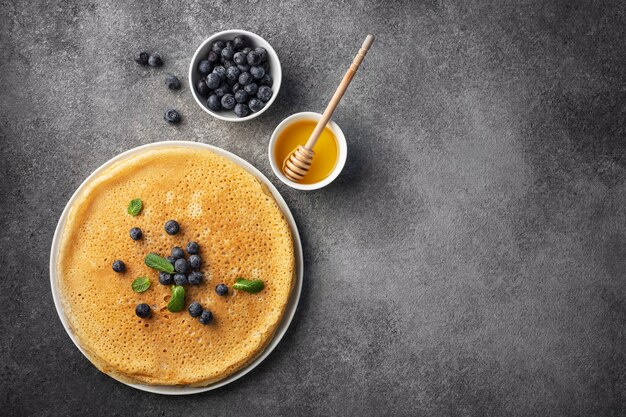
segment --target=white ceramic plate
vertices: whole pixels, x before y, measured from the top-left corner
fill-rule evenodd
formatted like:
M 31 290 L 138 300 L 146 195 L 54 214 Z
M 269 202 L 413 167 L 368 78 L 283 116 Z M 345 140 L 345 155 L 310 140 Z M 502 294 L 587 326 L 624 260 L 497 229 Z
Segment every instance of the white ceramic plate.
M 225 150 L 206 144 L 183 141 L 167 141 L 154 143 L 138 147 L 125 152 L 109 160 L 93 172 L 79 187 L 70 199 L 62 213 L 56 228 L 52 243 L 50 259 L 50 279 L 53 298 L 58 315 L 68 335 L 80 351 L 87 357 L 69 327 L 61 302 L 57 280 L 57 272 L 56 268 L 60 242 L 69 210 L 86 183 L 116 162 L 127 157 L 149 150 L 162 147 L 179 146 L 195 149 L 207 149 L 227 158 L 248 171 L 266 185 L 273 195 L 290 226 L 293 238 L 296 269 L 296 281 L 282 320 L 273 338 L 259 357 L 242 369 L 230 376 L 206 387 L 166 386 L 159 386 L 121 382 L 134 388 L 153 393 L 168 395 L 183 395 L 199 393 L 215 389 L 230 383 L 242 377 L 256 367 L 271 353 L 281 340 L 291 322 L 297 307 L 301 292 L 303 277 L 303 258 L 301 242 L 295 221 L 286 203 L 274 185 L 259 171 L 253 166 L 241 158 Z

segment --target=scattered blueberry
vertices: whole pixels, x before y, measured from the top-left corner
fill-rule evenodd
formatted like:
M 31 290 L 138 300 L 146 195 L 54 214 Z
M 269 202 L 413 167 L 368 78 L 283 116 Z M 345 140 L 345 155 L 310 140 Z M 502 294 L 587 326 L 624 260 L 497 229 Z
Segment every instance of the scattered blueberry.
M 234 96 L 237 103 L 244 103 L 248 101 L 248 93 L 244 90 L 246 89 L 241 89 L 237 91 Z
M 218 88 L 221 82 L 221 78 L 219 74 L 218 74 L 214 72 L 209 74 L 208 74 L 206 78 L 206 83 L 209 89 L 214 89 Z
M 197 271 L 192 271 L 188 276 L 188 280 L 189 284 L 194 285 L 199 285 L 203 280 L 204 276 L 201 272 Z
M 210 110 L 214 111 L 218 111 L 221 109 L 221 105 L 220 98 L 216 95 L 215 94 L 210 96 L 209 97 L 207 101 L 207 106 Z
M 168 109 L 167 111 L 166 109 L 164 116 L 164 120 L 168 122 L 168 123 L 175 124 L 179 123 L 181 121 L 181 117 L 177 110 L 173 109 Z
M 207 325 L 211 323 L 213 318 L 213 316 L 211 312 L 207 310 L 203 310 L 199 318 L 199 320 L 203 325 Z
M 197 302 L 193 302 L 189 305 L 188 310 L 189 314 L 193 317 L 199 317 L 202 313 L 203 310 L 201 305 Z
M 257 97 L 264 102 L 265 102 L 269 101 L 272 96 L 273 93 L 271 88 L 265 85 L 264 85 L 260 87 L 259 86 L 257 93 Z
M 213 67 L 212 63 L 208 60 L 202 60 L 198 65 L 198 70 L 202 76 L 206 76 L 207 75 L 212 71 Z
M 215 287 L 215 290 L 218 295 L 223 296 L 227 294 L 228 292 L 228 288 L 225 284 L 221 283 Z
M 252 66 L 250 69 L 250 73 L 253 77 L 253 78 L 257 80 L 262 79 L 265 74 L 265 70 L 260 66 Z
M 148 64 L 153 67 L 159 67 L 163 65 L 162 59 L 161 58 L 159 54 L 154 53 L 150 55 L 148 59 Z
M 249 115 L 250 114 L 250 110 L 247 104 L 243 103 L 237 103 L 235 107 L 235 114 L 239 117 L 245 117 Z
M 247 41 L 245 37 L 240 36 L 236 36 L 233 40 L 233 45 L 235 49 L 241 49 L 247 46 Z
M 252 82 L 244 87 L 244 89 L 248 94 L 250 96 L 254 96 L 256 93 L 258 89 L 258 85 L 256 83 Z
M 210 90 L 205 81 L 205 80 L 202 79 L 198 81 L 196 88 L 198 92 L 201 96 L 208 96 Z
M 224 60 L 232 60 L 235 53 L 235 51 L 233 47 L 231 46 L 227 46 L 221 51 L 221 55 Z
M 213 73 L 219 75 L 220 79 L 220 81 L 225 81 L 226 79 L 226 69 L 224 66 L 220 65 L 221 66 L 217 66 L 213 69 Z
M 199 247 L 198 243 L 194 242 L 195 241 L 190 241 L 186 246 L 186 250 L 188 254 L 192 255 L 193 254 L 198 254 L 199 252 Z
M 126 271 L 126 267 L 123 261 L 119 260 L 115 260 L 112 265 L 112 267 L 115 272 L 122 273 Z
M 182 258 L 175 260 L 174 268 L 176 272 L 182 273 L 186 273 L 189 269 L 189 264 L 187 260 L 183 258 Z
M 241 72 L 238 67 L 234 66 L 232 66 L 227 69 L 226 76 L 229 79 L 233 80 L 237 80 Z
M 233 109 L 233 107 L 235 107 L 236 102 L 235 97 L 231 94 L 226 94 L 222 97 L 221 102 L 221 107 L 227 110 Z M 238 91 L 242 91 L 244 90 L 240 90 Z
M 130 229 L 130 235 L 131 239 L 136 241 L 141 239 L 142 237 L 142 232 L 140 228 L 135 227 Z
M 160 273 L 159 271 L 159 280 L 160 284 L 165 285 L 171 285 L 174 281 L 174 276 L 165 272 L 161 271 Z
M 174 235 L 178 233 L 180 229 L 180 227 L 177 221 L 173 220 L 168 220 L 165 224 L 164 228 L 167 233 L 171 235 Z
M 262 60 L 261 55 L 256 52 L 256 50 L 247 54 L 247 63 L 252 66 L 260 64 Z
M 194 254 L 194 255 L 189 256 L 188 260 L 190 265 L 192 269 L 199 269 L 201 266 L 201 257 L 198 255 Z
M 186 285 L 188 284 L 188 280 L 187 275 L 186 275 L 183 273 L 175 273 L 173 277 L 174 283 L 179 286 Z
M 274 86 L 273 85 L 273 81 L 272 77 L 268 74 L 267 75 L 267 70 L 266 73 L 260 81 L 259 79 L 259 83 L 262 85 L 266 85 L 270 87 Z
M 176 260 L 182 258 L 184 258 L 184 252 L 182 248 L 177 246 L 176 246 L 172 248 L 171 252 L 171 256 Z
M 147 66 L 148 65 L 149 55 L 147 52 L 140 52 L 134 59 L 137 63 L 143 66 Z
M 260 100 L 257 98 L 252 98 L 248 103 L 248 105 L 251 111 L 256 113 L 257 112 L 261 110 L 264 107 L 265 103 L 264 103 Z
M 218 62 L 220 58 L 220 54 L 214 51 L 210 51 L 208 54 L 207 59 L 209 62 L 214 63 Z
M 181 86 L 180 80 L 175 76 L 173 75 L 168 75 L 165 80 L 165 85 L 169 88 L 167 89 L 175 90 L 179 89 Z
M 152 313 L 151 309 L 149 305 L 144 303 L 143 303 L 136 305 L 135 311 L 137 316 L 141 318 L 150 318 Z
M 219 40 L 215 42 L 214 43 L 212 46 L 212 51 L 213 51 L 218 54 L 221 54 L 222 50 L 225 46 L 225 42 Z
M 253 80 L 253 78 L 251 74 L 247 72 L 242 72 L 239 77 L 238 80 L 239 84 L 243 85 L 244 86 L 252 82 Z

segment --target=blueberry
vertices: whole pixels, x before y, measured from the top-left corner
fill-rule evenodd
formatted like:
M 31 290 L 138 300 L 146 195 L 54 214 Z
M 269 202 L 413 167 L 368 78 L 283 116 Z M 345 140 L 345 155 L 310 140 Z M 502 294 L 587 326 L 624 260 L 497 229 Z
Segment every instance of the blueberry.
M 140 52 L 134 59 L 137 63 L 143 66 L 147 66 L 148 65 L 149 55 L 147 52 Z
M 235 107 L 235 114 L 239 117 L 245 117 L 249 115 L 250 114 L 250 110 L 246 103 L 237 103 Z
M 265 85 L 264 85 L 260 87 L 259 86 L 257 93 L 257 97 L 264 102 L 265 102 L 269 101 L 272 96 L 273 93 L 271 88 Z
M 187 285 L 188 283 L 188 279 L 186 274 L 182 273 L 175 273 L 173 279 L 175 284 L 179 286 Z
M 165 85 L 169 88 L 167 89 L 175 90 L 179 89 L 181 86 L 180 80 L 175 76 L 173 75 L 168 75 L 165 80 Z
M 246 47 L 240 51 L 247 55 L 248 54 L 253 50 L 251 47 Z
M 210 96 L 209 97 L 207 101 L 207 106 L 210 110 L 214 111 L 218 111 L 221 109 L 221 105 L 220 98 L 216 95 L 214 94 Z
M 211 62 L 207 60 L 202 60 L 198 65 L 198 70 L 202 76 L 206 76 L 207 75 L 212 71 L 213 67 L 213 66 Z
M 182 248 L 177 246 L 176 246 L 172 248 L 171 253 L 171 257 L 175 259 L 176 260 L 182 258 L 184 258 L 184 252 Z
M 248 101 L 248 93 L 244 90 L 246 89 L 242 89 L 238 91 L 237 91 L 234 96 L 237 103 L 244 103 Z
M 257 54 L 256 50 L 247 54 L 247 63 L 252 66 L 261 64 L 261 55 Z
M 240 83 L 236 83 L 232 86 L 231 90 L 232 89 L 233 94 L 237 92 L 239 90 L 243 88 L 244 87 L 239 84 Z
M 258 85 L 257 84 L 253 82 L 245 86 L 244 89 L 248 94 L 250 96 L 254 96 L 256 93 L 258 89 Z
M 234 42 L 231 40 L 230 40 L 226 42 L 226 47 L 234 48 Z
M 264 103 L 260 100 L 257 98 L 252 98 L 248 103 L 248 105 L 251 111 L 255 113 L 259 111 L 264 107 L 265 103 Z
M 206 96 L 209 94 L 210 90 L 208 86 L 205 81 L 206 80 L 199 80 L 196 87 L 198 92 L 201 96 Z
M 169 256 L 165 258 L 168 260 L 173 266 L 177 258 L 171 257 L 173 256 Z
M 151 309 L 149 305 L 144 303 L 143 303 L 136 305 L 135 311 L 136 315 L 141 318 L 150 318 L 152 313 Z
M 220 80 L 223 81 L 226 79 L 226 69 L 224 66 L 220 65 L 221 66 L 217 66 L 213 69 L 213 73 L 214 73 L 220 76 Z
M 207 59 L 209 62 L 214 63 L 218 62 L 220 58 L 220 54 L 214 51 L 210 51 L 208 54 Z
M 221 82 L 221 78 L 219 74 L 218 74 L 214 72 L 206 76 L 206 83 L 209 89 L 214 89 L 218 88 Z
M 259 82 L 262 85 L 268 85 L 266 86 L 272 87 L 273 85 L 273 80 L 271 76 L 266 72 L 266 73 L 263 77 Z
M 221 83 L 219 87 L 214 90 L 215 95 L 219 96 L 217 97 L 222 97 L 226 94 L 230 92 L 230 86 L 226 83 Z
M 252 82 L 253 80 L 253 78 L 251 74 L 247 72 L 242 72 L 239 77 L 238 80 L 239 84 L 243 85 L 244 86 Z
M 253 51 L 261 57 L 261 62 L 263 62 L 267 60 L 267 55 L 268 57 L 267 51 L 262 47 L 256 47 Z
M 180 227 L 177 221 L 173 220 L 170 220 L 165 223 L 164 228 L 167 233 L 171 235 L 174 235 L 178 233 L 180 229 Z
M 168 109 L 167 111 L 166 109 L 164 116 L 164 120 L 168 122 L 168 123 L 175 124 L 179 123 L 181 121 L 181 117 L 177 110 L 173 109 Z
M 266 62 L 262 62 L 260 65 L 264 70 L 266 73 L 269 72 L 270 68 L 270 66 L 269 62 L 265 61 Z
M 190 265 L 192 269 L 199 269 L 201 266 L 201 257 L 198 255 L 194 254 L 194 255 L 189 256 L 188 260 Z
M 199 318 L 199 320 L 203 325 L 207 325 L 211 323 L 213 318 L 213 316 L 211 312 L 207 310 L 203 310 Z
M 234 66 L 232 66 L 227 69 L 226 76 L 229 79 L 233 80 L 237 80 L 241 72 L 238 67 Z
M 192 271 L 188 276 L 188 280 L 189 284 L 194 285 L 198 285 L 203 281 L 204 275 L 200 272 L 196 271 Z
M 251 67 L 247 63 L 245 64 L 241 64 L 237 65 L 241 72 L 249 72 L 249 71 Z
M 221 54 L 222 49 L 225 47 L 225 43 L 222 41 L 219 40 L 215 42 L 214 43 L 212 46 L 212 51 L 213 51 L 218 54 Z
M 131 238 L 131 239 L 136 241 L 141 239 L 142 237 L 142 232 L 140 228 L 138 228 L 134 227 L 136 228 L 131 228 L 129 233 Z
M 238 50 L 243 48 L 247 45 L 247 41 L 245 37 L 241 36 L 236 36 L 233 40 L 233 44 L 235 49 L 239 49 Z
M 223 296 L 227 294 L 228 292 L 228 288 L 225 284 L 221 283 L 215 287 L 215 290 L 218 295 Z
M 233 57 L 233 61 L 238 65 L 243 65 L 247 64 L 247 58 L 245 53 L 241 52 L 236 52 Z
M 151 54 L 148 59 L 148 64 L 153 67 L 159 67 L 163 65 L 162 59 L 161 58 L 159 54 L 153 53 L 155 54 Z
M 190 241 L 186 246 L 186 250 L 188 254 L 198 254 L 199 252 L 199 244 L 194 241 Z
M 250 69 L 250 73 L 253 77 L 255 79 L 262 79 L 265 74 L 265 70 L 260 66 L 252 66 Z
M 182 273 L 186 273 L 189 269 L 189 264 L 187 260 L 183 258 L 182 258 L 175 260 L 174 268 L 176 272 Z
M 235 107 L 236 102 L 235 97 L 231 94 L 226 94 L 222 97 L 221 102 L 221 106 L 225 109 L 229 110 Z M 238 90 L 241 91 L 243 90 Z
M 228 79 L 227 78 L 226 83 L 232 88 L 233 85 L 237 84 L 238 79 L 237 81 L 237 79 L 234 80 Z
M 221 52 L 221 55 L 224 60 L 232 60 L 235 53 L 235 52 L 234 48 L 230 46 L 226 46 Z
M 189 305 L 188 310 L 189 314 L 193 317 L 197 317 L 201 315 L 203 310 L 201 305 L 197 302 L 193 302 Z
M 126 271 L 126 267 L 123 261 L 119 260 L 115 260 L 112 265 L 112 267 L 115 272 L 122 273 Z
M 160 273 L 159 271 L 159 280 L 160 284 L 165 285 L 171 285 L 174 281 L 174 276 L 165 272 L 161 271 Z
M 231 67 L 236 67 L 236 65 L 233 61 L 227 60 L 226 60 L 221 64 L 227 69 Z

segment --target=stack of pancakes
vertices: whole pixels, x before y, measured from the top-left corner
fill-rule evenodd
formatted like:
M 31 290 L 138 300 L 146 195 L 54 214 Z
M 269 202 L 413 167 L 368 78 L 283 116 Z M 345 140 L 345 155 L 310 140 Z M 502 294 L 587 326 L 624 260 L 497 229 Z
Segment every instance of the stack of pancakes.
M 283 315 L 294 282 L 295 266 L 292 237 L 288 225 L 271 193 L 251 174 L 229 160 L 210 151 L 177 147 L 168 147 L 144 152 L 118 162 L 89 182 L 71 208 L 62 239 L 58 266 L 59 286 L 66 316 L 73 333 L 92 362 L 102 371 L 123 380 L 158 385 L 182 385 L 203 386 L 231 375 L 258 356 L 271 339 Z M 200 244 L 205 280 L 200 286 L 186 286 L 186 305 L 195 300 L 213 313 L 214 322 L 206 327 L 186 312 L 172 313 L 166 309 L 172 288 L 158 284 L 158 273 L 144 265 L 143 258 L 151 251 L 167 257 L 173 245 L 183 247 L 192 240 Z M 255 295 L 231 289 L 237 277 L 264 280 L 265 289 Z M 133 293 L 130 283 L 139 276 L 149 276 L 152 284 L 145 293 Z M 133 310 L 138 303 L 148 303 L 154 311 L 151 319 L 139 319 Z M 129 201 L 140 197 L 144 206 L 140 214 L 133 218 L 126 211 Z M 169 219 L 178 220 L 182 230 L 175 236 L 166 234 L 163 225 Z M 110 266 L 115 259 L 123 260 L 128 270 L 122 274 L 115 273 Z M 142 228 L 144 238 L 139 241 L 130 240 L 129 230 L 133 227 Z M 231 288 L 227 296 L 218 296 L 213 288 L 223 282 Z

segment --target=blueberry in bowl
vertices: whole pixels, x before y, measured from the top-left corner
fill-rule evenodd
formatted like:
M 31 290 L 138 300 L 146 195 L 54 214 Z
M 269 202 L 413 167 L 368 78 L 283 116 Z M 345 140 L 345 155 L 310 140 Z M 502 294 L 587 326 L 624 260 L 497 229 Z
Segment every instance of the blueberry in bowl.
M 194 99 L 204 111 L 221 120 L 238 122 L 252 119 L 266 111 L 271 105 L 278 94 L 282 79 L 281 65 L 276 53 L 269 43 L 256 34 L 241 30 L 227 30 L 213 35 L 204 41 L 196 51 L 191 61 L 189 73 L 189 83 Z

